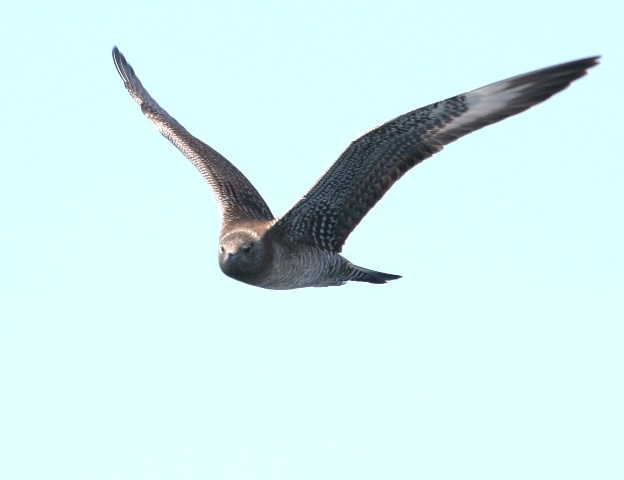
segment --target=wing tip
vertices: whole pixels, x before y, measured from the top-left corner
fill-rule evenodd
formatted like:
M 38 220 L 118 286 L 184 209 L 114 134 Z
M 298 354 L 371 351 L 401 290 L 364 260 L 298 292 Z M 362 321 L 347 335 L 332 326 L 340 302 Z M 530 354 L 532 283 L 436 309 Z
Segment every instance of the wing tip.
M 122 79 L 127 90 L 135 100 L 141 96 L 141 91 L 143 88 L 134 71 L 133 67 L 128 62 L 117 46 L 115 45 L 112 50 L 112 56 L 114 64 L 118 73 Z
M 129 66 L 124 56 L 115 44 L 112 50 L 112 55 L 113 61 L 118 72 L 124 81 L 124 82 L 128 82 L 128 76 L 125 69 Z

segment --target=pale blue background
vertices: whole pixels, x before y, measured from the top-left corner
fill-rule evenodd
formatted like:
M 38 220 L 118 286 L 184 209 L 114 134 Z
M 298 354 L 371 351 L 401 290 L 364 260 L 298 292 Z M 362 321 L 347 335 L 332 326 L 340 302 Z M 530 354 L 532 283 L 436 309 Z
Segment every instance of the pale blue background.
M 0 479 L 21 479 L 624 479 L 624 366 L 622 101 L 624 4 L 620 1 L 426 2 L 221 2 L 32 2 L 4 0 L 0 5 L 2 124 L 0 191 Z M 256 185 L 276 214 L 285 212 L 358 134 L 403 112 L 523 72 L 590 55 L 603 54 L 602 64 L 566 91 L 526 113 L 462 139 L 411 172 L 375 208 L 346 243 L 345 256 L 359 265 L 405 276 L 385 286 L 353 284 L 338 288 L 275 292 L 252 288 L 222 276 L 216 261 L 218 214 L 210 191 L 189 162 L 152 128 L 124 90 L 109 53 L 117 43 L 155 98 L 193 132 L 233 161 Z

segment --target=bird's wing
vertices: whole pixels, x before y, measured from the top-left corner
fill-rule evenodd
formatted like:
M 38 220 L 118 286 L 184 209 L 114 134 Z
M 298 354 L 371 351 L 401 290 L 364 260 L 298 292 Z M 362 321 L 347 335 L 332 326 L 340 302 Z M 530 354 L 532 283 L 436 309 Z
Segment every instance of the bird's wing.
M 511 78 L 424 107 L 402 115 L 378 127 L 355 140 L 303 198 L 273 226 L 274 233 L 295 242 L 313 245 L 329 251 L 339 252 L 349 235 L 368 212 L 402 175 L 421 161 L 442 150 L 443 146 L 471 132 L 521 112 L 547 99 L 554 94 L 564 89 L 573 81 L 586 74 L 587 69 L 597 64 L 598 57 L 591 57 L 547 68 Z
M 239 220 L 271 220 L 273 217 L 266 203 L 254 187 L 240 171 L 219 153 L 192 135 L 179 123 L 171 116 L 150 96 L 121 52 L 115 47 L 112 52 L 115 65 L 131 97 L 138 103 L 147 119 L 156 127 L 158 131 L 179 149 L 196 167 L 211 187 L 219 207 L 224 223 Z

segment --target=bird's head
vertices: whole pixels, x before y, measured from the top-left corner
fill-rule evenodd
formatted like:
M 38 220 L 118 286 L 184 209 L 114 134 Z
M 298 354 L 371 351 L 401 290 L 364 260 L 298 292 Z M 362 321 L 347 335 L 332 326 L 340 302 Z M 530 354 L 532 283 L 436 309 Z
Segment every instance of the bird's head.
M 238 280 L 249 283 L 253 281 L 254 277 L 262 273 L 264 268 L 270 260 L 265 243 L 260 235 L 253 231 L 247 230 L 238 230 L 229 233 L 222 237 L 220 241 L 219 252 L 219 265 L 224 274 Z

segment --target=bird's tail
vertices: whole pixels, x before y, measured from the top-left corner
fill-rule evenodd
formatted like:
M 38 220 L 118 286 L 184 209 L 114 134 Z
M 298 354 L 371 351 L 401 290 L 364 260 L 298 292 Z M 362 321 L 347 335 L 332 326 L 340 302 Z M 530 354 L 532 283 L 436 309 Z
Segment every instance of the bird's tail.
M 384 273 L 372 270 L 357 266 L 352 264 L 352 266 L 354 269 L 354 275 L 348 280 L 354 281 L 367 282 L 375 284 L 383 284 L 389 281 L 394 280 L 401 278 L 401 276 L 392 274 Z

